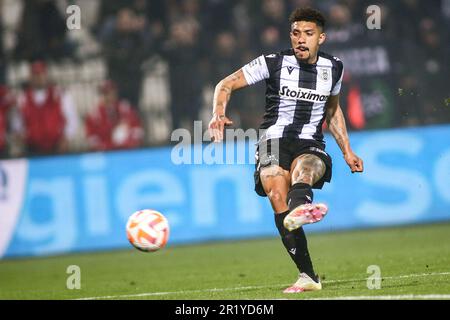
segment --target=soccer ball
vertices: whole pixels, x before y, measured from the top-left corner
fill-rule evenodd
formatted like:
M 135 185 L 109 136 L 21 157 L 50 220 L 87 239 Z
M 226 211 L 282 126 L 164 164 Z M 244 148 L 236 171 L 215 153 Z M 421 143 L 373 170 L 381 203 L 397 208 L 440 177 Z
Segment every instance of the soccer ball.
M 154 210 L 146 209 L 144 210 L 140 210 L 132 214 L 129 218 L 126 226 L 127 238 L 132 245 L 139 250 L 146 252 L 154 252 L 164 247 L 168 241 L 169 233 L 169 225 L 167 220 L 161 213 Z

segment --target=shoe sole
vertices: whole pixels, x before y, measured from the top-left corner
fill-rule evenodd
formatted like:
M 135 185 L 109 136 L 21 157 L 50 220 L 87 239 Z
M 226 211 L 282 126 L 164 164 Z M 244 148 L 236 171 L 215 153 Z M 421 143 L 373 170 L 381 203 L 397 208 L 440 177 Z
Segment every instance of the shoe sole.
M 300 293 L 308 291 L 318 291 L 322 289 L 321 287 L 313 287 L 311 286 L 307 288 L 296 286 L 292 286 L 287 288 L 282 292 L 285 293 Z
M 304 204 L 299 206 L 291 211 L 285 218 L 283 222 L 285 228 L 291 231 L 297 229 L 306 224 L 315 223 L 321 221 L 326 214 L 327 214 L 328 208 L 325 204 L 319 204 Z
M 305 289 L 304 288 L 292 286 L 293 287 L 290 287 L 284 290 L 283 293 L 300 293 L 305 291 Z

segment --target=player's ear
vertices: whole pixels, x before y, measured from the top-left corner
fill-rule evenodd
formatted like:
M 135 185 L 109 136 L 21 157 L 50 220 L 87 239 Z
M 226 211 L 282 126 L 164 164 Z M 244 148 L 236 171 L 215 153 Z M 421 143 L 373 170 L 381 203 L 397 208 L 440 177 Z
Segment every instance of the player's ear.
M 323 31 L 319 36 L 319 45 L 321 45 L 325 42 L 326 36 L 326 35 Z

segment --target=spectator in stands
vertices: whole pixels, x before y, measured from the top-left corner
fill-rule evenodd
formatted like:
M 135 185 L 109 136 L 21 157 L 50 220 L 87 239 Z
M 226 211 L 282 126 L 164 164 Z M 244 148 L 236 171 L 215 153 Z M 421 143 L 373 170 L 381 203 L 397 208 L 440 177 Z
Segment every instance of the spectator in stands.
M 32 155 L 63 153 L 70 151 L 70 142 L 75 136 L 78 130 L 78 116 L 71 95 L 50 82 L 47 69 L 47 65 L 41 61 L 37 61 L 31 64 L 30 81 L 23 93 L 19 96 L 18 103 L 19 112 L 17 121 L 15 121 L 15 131 L 20 135 L 22 140 L 25 145 L 26 153 Z
M 109 20 L 114 19 L 114 18 L 119 10 L 123 8 L 128 6 L 130 2 L 130 0 L 117 0 L 113 1 L 109 0 L 100 0 L 100 3 L 97 16 L 98 28 L 102 28 L 105 23 L 108 23 Z
M 398 106 L 400 114 L 400 121 L 395 125 L 410 126 L 425 125 L 441 123 L 448 123 L 450 119 L 450 111 L 445 101 L 449 96 L 448 75 L 450 71 L 450 66 L 447 61 L 450 54 L 448 43 L 443 39 L 447 39 L 445 25 L 436 12 L 437 3 L 431 2 L 425 5 L 416 1 L 404 1 L 406 11 L 414 15 L 414 23 L 408 27 L 415 38 L 409 36 L 397 50 L 401 60 L 399 64 L 399 87 Z M 401 20 L 405 29 L 407 27 L 405 22 L 412 17 L 406 16 Z M 434 15 L 427 16 L 427 12 Z
M 14 103 L 14 99 L 10 89 L 3 85 L 0 85 L 0 157 L 3 157 L 7 155 L 7 145 L 8 123 L 8 115 L 10 110 Z
M 348 7 L 342 4 L 338 3 L 330 6 L 328 15 L 329 17 L 328 25 L 326 31 L 328 44 L 336 46 L 340 45 L 343 49 L 349 42 L 353 41 L 357 41 L 361 39 L 364 34 L 365 26 L 360 23 L 356 23 L 353 19 L 352 13 Z
M 234 21 L 234 11 L 239 10 L 237 7 L 240 1 L 238 0 L 215 0 L 213 1 L 202 1 L 202 11 L 207 13 L 204 18 L 202 25 L 203 29 L 208 31 L 206 37 L 209 35 L 215 36 L 218 32 L 229 30 L 232 25 L 238 21 Z M 244 21 L 240 21 L 241 23 Z
M 262 22 L 262 26 L 269 25 L 273 26 L 278 29 L 279 33 L 281 34 L 287 30 L 289 30 L 289 25 L 286 21 L 286 16 L 287 14 L 285 1 L 281 0 L 263 0 L 262 5 L 262 16 L 261 14 Z
M 214 40 L 212 50 L 212 55 L 215 57 L 213 61 L 209 61 L 208 70 L 207 74 L 209 75 L 208 80 L 211 90 L 214 90 L 214 86 L 229 73 L 229 70 L 234 70 L 240 67 L 241 63 L 239 56 L 239 50 L 236 37 L 230 30 L 223 30 L 217 34 Z M 229 105 L 230 107 L 230 111 L 233 116 L 235 126 L 240 127 L 241 109 L 238 107 L 243 105 L 243 95 L 246 91 L 242 91 L 237 93 Z
M 420 36 L 419 41 L 418 56 L 421 58 L 414 62 L 419 73 L 419 77 L 424 95 L 423 100 L 424 101 L 422 114 L 425 115 L 421 122 L 425 125 L 448 122 L 450 119 L 450 109 L 445 105 L 445 99 L 449 98 L 450 92 L 448 82 L 450 71 L 448 60 L 450 56 L 450 48 L 445 43 L 444 39 L 440 31 L 444 25 L 439 25 L 435 20 L 430 17 L 424 17 L 418 23 Z
M 153 40 L 151 34 L 146 16 L 142 15 L 138 15 L 130 8 L 126 7 L 119 10 L 112 24 L 114 25 L 106 24 L 100 34 L 100 39 L 103 45 L 103 51 L 107 62 L 109 78 L 116 82 L 120 96 L 127 99 L 135 107 L 139 107 L 139 103 L 143 76 L 143 63 L 151 54 Z
M 202 54 L 199 41 L 199 26 L 197 22 L 194 18 L 190 17 L 185 19 L 181 18 L 172 24 L 170 30 L 170 38 L 165 44 L 163 56 L 168 61 L 169 67 L 169 76 L 171 101 L 172 126 L 174 129 L 183 127 L 189 129 L 193 128 L 193 122 L 199 118 L 199 112 L 201 107 L 203 86 L 204 82 L 202 71 Z
M 211 83 L 215 84 L 222 79 L 227 75 L 230 69 L 237 69 L 240 65 L 239 55 L 236 38 L 232 32 L 224 30 L 216 35 L 214 43 L 213 51 L 214 61 L 211 62 Z
M 167 13 L 165 0 L 153 0 L 149 1 L 143 0 L 135 0 L 133 10 L 139 15 L 144 15 L 148 22 L 149 29 L 152 37 L 153 42 L 153 46 L 155 50 L 161 46 L 166 36 L 166 29 L 165 25 L 167 24 Z
M 260 45 L 262 52 L 269 54 L 269 53 L 276 52 L 280 49 L 278 48 L 283 47 L 283 46 L 279 29 L 272 25 L 268 25 L 262 29 L 260 37 Z
M 49 0 L 36 0 L 32 1 L 23 1 L 24 7 L 22 11 L 21 21 L 19 26 L 17 43 L 14 56 L 17 59 L 32 60 L 30 59 L 42 58 L 55 60 L 72 56 L 74 51 L 70 43 L 66 37 L 67 28 L 65 18 L 59 10 L 55 1 Z
M 119 99 L 117 86 L 112 80 L 107 80 L 99 87 L 99 91 L 102 97 L 100 103 L 94 111 L 86 117 L 85 124 L 89 147 L 91 150 L 100 151 L 119 149 L 136 148 L 143 145 L 144 131 L 137 112 L 126 100 Z

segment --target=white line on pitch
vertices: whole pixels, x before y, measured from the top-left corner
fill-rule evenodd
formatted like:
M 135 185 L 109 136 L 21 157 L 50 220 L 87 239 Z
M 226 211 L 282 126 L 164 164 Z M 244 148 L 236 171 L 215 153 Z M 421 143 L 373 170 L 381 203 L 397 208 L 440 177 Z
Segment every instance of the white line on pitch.
M 266 288 L 287 286 L 291 284 L 272 284 L 274 285 L 254 286 L 237 287 L 227 288 L 215 288 L 209 289 L 187 290 L 180 291 L 158 292 L 153 292 L 136 294 L 90 297 L 80 298 L 76 300 L 86 300 L 109 299 L 133 298 L 149 296 L 157 296 L 181 294 L 216 292 L 262 289 Z M 443 272 L 439 273 L 430 273 L 414 274 L 382 277 L 382 279 L 397 279 L 419 277 L 435 276 L 450 275 L 450 272 Z M 342 297 L 342 299 L 366 299 L 376 299 L 378 297 L 399 297 L 399 299 L 404 296 L 406 300 L 409 297 L 421 299 L 420 297 L 424 297 L 427 295 L 399 295 L 397 296 L 378 296 Z M 364 278 L 362 279 L 347 279 L 322 281 L 324 284 L 329 283 L 356 282 L 368 280 Z M 450 298 L 450 295 L 428 295 L 431 296 L 442 296 L 441 298 L 445 299 Z M 339 296 L 334 298 L 319 298 L 322 299 L 341 299 Z M 385 299 L 383 298 L 378 298 L 379 299 Z

